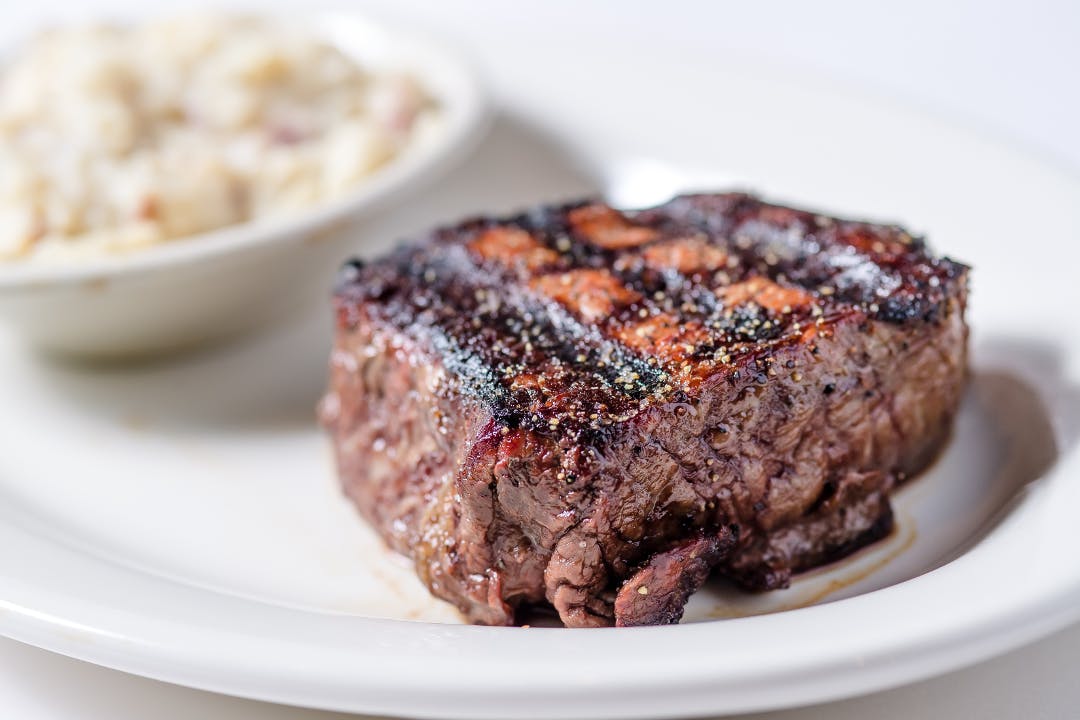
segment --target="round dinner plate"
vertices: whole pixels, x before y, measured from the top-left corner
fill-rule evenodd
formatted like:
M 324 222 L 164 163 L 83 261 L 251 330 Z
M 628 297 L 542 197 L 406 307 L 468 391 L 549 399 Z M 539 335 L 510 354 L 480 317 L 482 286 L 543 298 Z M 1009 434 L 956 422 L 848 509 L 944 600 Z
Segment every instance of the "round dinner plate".
M 463 168 L 405 211 L 388 214 L 357 237 L 357 251 L 370 253 L 432 221 L 594 191 L 627 205 L 654 202 L 685 188 L 750 188 L 774 199 L 904 224 L 927 235 L 934 249 L 972 264 L 972 373 L 952 441 L 935 466 L 896 493 L 898 528 L 888 540 L 842 563 L 798 578 L 790 590 L 749 598 L 716 581 L 695 596 L 680 626 L 607 630 L 470 627 L 422 588 L 405 563 L 386 552 L 338 493 L 326 440 L 315 425 L 313 408 L 324 382 L 330 313 L 231 347 L 152 366 L 84 367 L 47 362 L 0 336 L 0 370 L 5 386 L 0 422 L 0 632 L 22 641 L 122 670 L 215 691 L 322 708 L 423 717 L 663 717 L 727 713 L 810 703 L 893 686 L 971 663 L 1055 630 L 1080 615 L 1080 525 L 1074 518 L 1080 503 L 1080 343 L 1072 310 L 1080 306 L 1075 270 L 1080 254 L 1080 182 L 1015 150 L 921 115 L 823 82 L 738 61 L 680 66 L 627 48 L 612 48 L 596 72 L 581 73 L 573 52 L 523 59 L 508 38 L 492 37 L 489 79 L 504 110 L 487 142 Z

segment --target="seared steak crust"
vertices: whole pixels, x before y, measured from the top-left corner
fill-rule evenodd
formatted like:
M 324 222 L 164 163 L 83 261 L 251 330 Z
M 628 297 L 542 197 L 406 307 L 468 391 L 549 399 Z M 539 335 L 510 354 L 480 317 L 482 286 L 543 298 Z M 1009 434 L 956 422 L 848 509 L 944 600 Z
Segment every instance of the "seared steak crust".
M 769 204 L 744 194 L 683 196 L 655 209 L 623 213 L 592 200 L 499 219 L 477 218 L 441 231 L 374 264 L 346 264 L 336 294 L 337 335 L 322 416 L 333 437 L 344 490 L 393 548 L 411 557 L 433 593 L 454 603 L 474 623 L 508 624 L 522 605 L 550 603 L 569 627 L 678 621 L 684 601 L 714 566 L 751 589 L 783 587 L 792 573 L 832 560 L 886 534 L 892 525 L 888 490 L 931 460 L 948 432 L 962 389 L 966 364 L 966 267 L 930 254 L 922 241 L 897 227 L 847 221 Z M 636 592 L 645 577 L 658 595 Z

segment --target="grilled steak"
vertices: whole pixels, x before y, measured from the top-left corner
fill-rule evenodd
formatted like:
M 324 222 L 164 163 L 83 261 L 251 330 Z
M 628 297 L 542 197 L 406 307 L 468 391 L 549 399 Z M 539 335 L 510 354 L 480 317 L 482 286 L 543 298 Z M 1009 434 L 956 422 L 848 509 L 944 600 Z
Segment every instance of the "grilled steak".
M 347 264 L 335 295 L 337 331 L 322 419 L 333 437 L 344 491 L 392 548 L 413 558 L 419 575 L 434 594 L 455 604 L 472 623 L 511 624 L 522 607 L 551 604 L 568 627 L 678 622 L 687 597 L 715 570 L 754 590 L 784 587 L 793 573 L 840 557 L 888 533 L 892 523 L 888 491 L 931 461 L 949 432 L 966 373 L 966 267 L 930 254 L 923 242 L 897 227 L 847 221 L 769 204 L 743 194 L 683 196 L 657 208 L 623 213 L 591 200 L 500 219 L 478 218 L 444 229 L 373 264 Z

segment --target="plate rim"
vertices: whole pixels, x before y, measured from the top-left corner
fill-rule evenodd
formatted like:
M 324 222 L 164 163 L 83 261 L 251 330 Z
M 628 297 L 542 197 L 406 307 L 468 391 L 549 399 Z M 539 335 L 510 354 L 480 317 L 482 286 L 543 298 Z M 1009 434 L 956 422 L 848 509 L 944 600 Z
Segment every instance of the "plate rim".
M 867 635 L 829 645 L 822 642 L 840 637 L 851 615 L 878 604 L 895 606 L 949 592 L 968 581 L 961 569 L 997 564 L 995 545 L 1015 545 L 1027 527 L 1019 513 L 1031 514 L 1050 499 L 1044 490 L 1028 493 L 1006 520 L 967 554 L 931 572 L 871 593 L 776 614 L 666 627 L 611 629 L 498 628 L 330 615 L 241 598 L 144 572 L 45 537 L 14 521 L 0 526 L 0 540 L 10 548 L 14 529 L 46 552 L 68 552 L 106 570 L 103 577 L 122 578 L 128 588 L 152 589 L 159 601 L 182 594 L 187 601 L 209 600 L 210 609 L 227 602 L 254 614 L 253 622 L 237 624 L 235 615 L 215 627 L 191 625 L 188 618 L 159 616 L 141 637 L 132 637 L 130 609 L 8 580 L 0 600 L 0 633 L 13 639 L 107 667 L 210 691 L 330 710 L 400 714 L 422 717 L 497 718 L 516 706 L 515 717 L 555 718 L 596 704 L 597 695 L 634 700 L 617 714 L 642 718 L 713 712 L 718 698 L 724 698 L 723 713 L 777 709 L 883 689 L 935 675 L 1037 639 L 1080 617 L 1080 575 L 1049 593 L 1028 584 L 1019 596 L 966 611 L 925 615 L 901 641 L 883 645 Z M 714 663 L 725 655 L 708 652 L 738 634 L 744 639 L 779 621 L 797 633 L 802 643 L 818 643 L 812 653 L 793 651 L 788 659 L 771 654 L 738 673 Z M 442 675 L 423 678 L 423 693 L 408 671 L 430 637 L 461 662 Z M 650 659 L 681 653 L 683 661 L 658 674 L 652 662 L 627 665 L 588 662 L 630 655 L 641 646 L 649 647 Z M 528 656 L 505 664 L 499 655 L 510 634 L 528 638 Z M 552 671 L 553 663 L 564 658 L 568 647 L 589 670 Z M 355 653 L 356 642 L 377 642 L 383 652 L 376 656 Z M 489 690 L 482 697 L 467 679 L 481 673 Z M 553 700 L 548 686 L 555 681 L 562 692 Z M 327 674 L 328 660 L 337 660 L 339 671 Z M 835 675 L 844 674 L 846 688 L 836 688 Z M 284 662 L 275 653 L 284 649 L 292 656 Z M 214 645 L 226 633 L 231 644 Z

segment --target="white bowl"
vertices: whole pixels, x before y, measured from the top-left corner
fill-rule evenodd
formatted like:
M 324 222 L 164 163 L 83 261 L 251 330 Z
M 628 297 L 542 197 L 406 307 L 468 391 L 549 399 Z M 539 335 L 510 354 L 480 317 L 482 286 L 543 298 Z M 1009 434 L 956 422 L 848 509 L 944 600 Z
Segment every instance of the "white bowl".
M 328 294 L 328 284 L 338 263 L 357 245 L 357 222 L 430 182 L 473 149 L 489 123 L 486 104 L 476 78 L 458 58 L 428 41 L 349 13 L 326 13 L 299 20 L 369 68 L 403 70 L 415 76 L 440 105 L 440 121 L 434 131 L 419 138 L 400 155 L 345 196 L 286 217 L 258 220 L 176 240 L 133 253 L 68 264 L 46 265 L 32 262 L 0 264 L 0 319 L 33 345 L 57 353 L 90 357 L 121 357 L 162 353 L 225 337 L 263 325 Z

